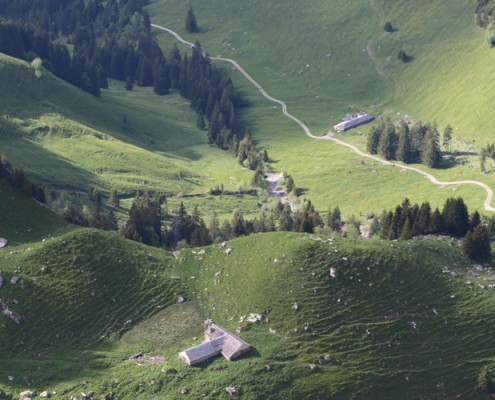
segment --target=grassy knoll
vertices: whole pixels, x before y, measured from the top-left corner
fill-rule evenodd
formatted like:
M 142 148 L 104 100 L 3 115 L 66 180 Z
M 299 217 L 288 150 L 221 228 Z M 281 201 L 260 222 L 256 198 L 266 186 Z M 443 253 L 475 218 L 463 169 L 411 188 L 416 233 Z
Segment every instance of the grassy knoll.
M 309 235 L 286 233 L 261 234 L 207 247 L 203 254 L 188 248 L 172 255 L 89 229 L 77 229 L 47 241 L 17 247 L 19 254 L 0 253 L 5 284 L 0 297 L 11 310 L 25 317 L 24 324 L 17 326 L 3 316 L 0 334 L 3 361 L 0 365 L 0 386 L 16 393 L 29 387 L 57 392 L 56 399 L 94 391 L 97 397 L 111 392 L 122 398 L 228 398 L 225 387 L 234 385 L 245 399 L 280 398 L 374 398 L 378 399 L 455 397 L 480 398 L 474 389 L 479 368 L 494 359 L 492 346 L 494 292 L 487 286 L 494 276 L 492 270 L 470 271 L 457 243 L 449 238 L 406 242 L 355 241 L 336 239 L 319 242 Z M 233 330 L 242 326 L 241 336 L 255 346 L 251 353 L 232 363 L 218 357 L 192 369 L 176 359 L 178 351 L 198 342 L 194 337 L 201 337 L 203 320 L 208 317 Z M 263 314 L 263 321 L 255 326 L 241 320 L 251 313 Z M 130 356 L 140 351 L 145 351 L 145 358 L 129 361 Z M 14 274 L 23 281 L 15 285 L 9 282 Z M 442 272 L 444 267 L 456 272 L 459 278 Z M 185 297 L 186 303 L 172 305 L 180 295 Z M 313 373 L 308 364 L 317 364 L 317 370 Z M 330 268 L 335 268 L 336 278 L 330 276 Z
M 495 182 L 492 175 L 480 175 L 477 152 L 481 143 L 491 142 L 492 119 L 490 113 L 492 90 L 488 73 L 495 54 L 483 43 L 483 33 L 473 25 L 474 5 L 460 1 L 447 4 L 439 1 L 408 4 L 384 1 L 359 1 L 346 5 L 316 1 L 302 10 L 297 1 L 284 2 L 284 8 L 272 2 L 256 2 L 247 7 L 236 2 L 192 2 L 201 29 L 200 33 L 191 35 L 184 32 L 184 18 L 188 5 L 176 1 L 166 2 L 155 0 L 149 8 L 154 22 L 171 27 L 192 41 L 200 40 L 204 49 L 213 55 L 220 54 L 235 59 L 273 95 L 286 101 L 291 112 L 300 117 L 316 133 L 324 134 L 344 113 L 364 109 L 377 114 L 385 113 L 396 118 L 408 114 L 424 121 L 436 121 L 441 131 L 448 122 L 454 126 L 454 148 L 473 154 L 460 157 L 468 162 L 447 170 L 435 171 L 439 178 L 447 180 L 468 179 L 481 180 L 492 186 Z M 367 212 L 370 198 L 374 208 L 391 207 L 395 202 L 393 198 L 425 194 L 424 198 L 440 204 L 452 193 L 426 183 L 421 177 L 403 179 L 403 175 L 379 172 L 372 176 L 361 176 L 364 180 L 350 179 L 338 165 L 347 165 L 355 177 L 360 175 L 359 168 L 353 167 L 355 156 L 349 151 L 319 144 L 310 145 L 300 129 L 290 121 L 285 121 L 278 108 L 260 96 L 240 74 L 232 71 L 236 86 L 252 105 L 241 112 L 241 123 L 254 134 L 254 138 L 278 162 L 272 166 L 279 171 L 286 170 L 295 176 L 296 182 L 318 206 L 325 208 L 327 203 L 338 204 L 354 213 Z M 480 208 L 484 194 L 480 189 L 468 187 L 461 190 L 471 208 Z M 405 65 L 395 57 L 401 47 L 414 57 L 413 61 Z M 166 49 L 174 40 L 165 33 L 157 32 L 157 37 Z M 313 164 L 317 156 L 326 174 L 318 174 L 306 166 Z M 389 19 L 397 29 L 392 35 L 384 32 L 383 25 Z M 350 140 L 364 148 L 364 141 L 350 135 Z M 368 127 L 358 130 L 367 132 Z
M 23 316 L 23 322 L 18 326 L 3 315 L 0 333 L 0 342 L 3 360 L 0 367 L 0 385 L 11 385 L 16 388 L 32 385 L 37 387 L 80 379 L 82 373 L 97 374 L 109 363 L 98 356 L 98 351 L 113 348 L 112 338 L 142 319 L 175 302 L 182 291 L 180 283 L 171 279 L 168 271 L 171 261 L 167 254 L 122 239 L 114 235 L 85 229 L 78 229 L 42 242 L 19 247 L 14 254 L 4 251 L 0 253 L 3 276 L 5 280 L 1 295 L 5 306 L 18 315 Z M 14 276 L 20 277 L 16 285 L 10 282 Z M 11 383 L 6 379 L 9 375 L 15 378 Z

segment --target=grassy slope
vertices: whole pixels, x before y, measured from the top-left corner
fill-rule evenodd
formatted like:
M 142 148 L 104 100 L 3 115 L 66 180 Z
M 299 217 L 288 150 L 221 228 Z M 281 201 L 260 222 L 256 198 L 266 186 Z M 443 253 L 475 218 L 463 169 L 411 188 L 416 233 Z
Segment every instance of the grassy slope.
M 91 186 L 107 191 L 114 187 L 121 193 L 129 193 L 135 190 L 159 190 L 169 194 L 204 194 L 211 187 L 223 183 L 227 189 L 235 191 L 241 186 L 249 187 L 252 173 L 240 167 L 234 158 L 225 152 L 208 145 L 206 134 L 195 127 L 196 115 L 189 107 L 187 101 L 176 95 L 159 97 L 152 94 L 151 89 L 137 87 L 131 92 L 124 91 L 122 82 L 111 82 L 111 89 L 103 91 L 101 99 L 97 99 L 66 84 L 45 72 L 38 79 L 30 65 L 0 54 L 0 79 L 7 95 L 0 99 L 2 110 L 0 117 L 0 150 L 16 167 L 22 166 L 34 181 L 66 189 L 88 190 Z M 122 122 L 125 115 L 127 126 Z M 251 209 L 249 198 L 247 208 Z
M 253 312 L 263 314 L 265 322 L 247 329 L 240 335 L 255 346 L 255 352 L 232 363 L 218 358 L 193 369 L 175 360 L 176 353 L 188 344 L 179 340 L 186 336 L 179 310 L 168 312 L 151 323 L 146 322 L 129 332 L 131 338 L 154 344 L 156 351 L 165 351 L 168 367 L 179 371 L 176 377 L 163 377 L 162 398 L 176 398 L 180 389 L 186 387 L 193 396 L 205 394 L 207 399 L 225 396 L 225 386 L 237 386 L 245 399 L 278 398 L 360 398 L 373 399 L 462 397 L 479 398 L 473 389 L 480 366 L 493 359 L 493 347 L 491 343 L 493 295 L 489 289 L 481 290 L 476 284 L 494 275 L 486 272 L 478 279 L 471 277 L 451 278 L 441 272 L 445 265 L 464 274 L 466 262 L 459 255 L 459 250 L 449 242 L 428 241 L 401 243 L 336 241 L 329 243 L 316 243 L 307 235 L 273 233 L 235 240 L 224 247 L 217 245 L 206 248 L 206 254 L 195 254 L 189 249 L 181 251 L 180 262 L 173 273 L 182 276 L 188 287 L 192 310 L 199 303 L 208 316 L 234 330 L 239 325 L 247 328 L 247 322 L 239 323 L 239 318 Z M 176 339 L 180 344 L 169 347 L 167 332 Z M 337 279 L 329 276 L 329 267 L 337 268 Z M 309 363 L 318 364 L 318 372 L 311 373 Z M 188 322 L 199 324 L 201 317 L 190 317 Z M 324 362 L 324 354 L 332 355 L 332 362 Z M 297 312 L 291 308 L 294 301 L 301 307 Z M 224 252 L 228 246 L 234 250 L 228 257 Z M 272 371 L 264 372 L 265 364 L 272 366 Z M 466 278 L 474 282 L 471 286 L 465 285 Z M 268 332 L 269 327 L 278 331 L 273 335 Z
M 441 130 L 448 121 L 456 128 L 455 137 L 460 140 L 453 147 L 476 153 L 476 147 L 469 147 L 465 143 L 476 137 L 477 143 L 490 141 L 492 121 L 489 110 L 492 90 L 488 74 L 495 54 L 483 43 L 483 34 L 473 25 L 474 4 L 458 1 L 446 3 L 438 1 L 409 4 L 383 1 L 358 1 L 347 4 L 317 1 L 303 7 L 297 0 L 286 1 L 282 7 L 274 2 L 253 1 L 249 6 L 232 1 L 192 2 L 202 33 L 195 35 L 184 33 L 184 16 L 189 5 L 176 1 L 155 0 L 149 8 L 155 22 L 172 27 L 191 40 L 200 40 L 204 48 L 212 55 L 220 54 L 236 59 L 273 95 L 287 101 L 289 108 L 317 133 L 323 133 L 346 112 L 364 108 L 374 113 L 409 114 L 426 121 L 437 121 Z M 292 173 L 299 187 L 307 189 L 307 194 L 320 209 L 337 204 L 351 212 L 360 212 L 392 206 L 405 196 L 414 196 L 417 201 L 429 200 L 436 205 L 441 205 L 447 197 L 456 193 L 433 186 L 419 176 L 400 175 L 388 168 L 373 168 L 376 172 L 363 174 L 352 153 L 329 143 L 309 144 L 302 131 L 291 122 L 284 120 L 277 108 L 263 98 L 237 73 L 233 73 L 236 85 L 254 106 L 242 112 L 242 121 L 254 134 L 255 139 L 279 162 L 273 168 Z M 475 179 L 494 185 L 494 176 L 479 174 L 477 154 L 463 157 L 469 164 L 433 172 L 444 180 Z M 485 194 L 477 187 L 462 188 L 462 194 L 472 209 L 480 207 Z M 395 56 L 402 47 L 416 59 L 405 66 Z M 366 135 L 346 134 L 342 136 L 364 148 Z M 399 30 L 394 34 L 384 34 L 382 26 L 389 18 Z M 159 39 L 166 48 L 173 42 L 169 36 L 158 32 Z M 374 59 L 363 51 L 368 43 Z
M 0 342 L 3 357 L 0 366 L 0 385 L 16 393 L 30 386 L 38 390 L 54 390 L 64 398 L 93 390 L 99 396 L 112 391 L 123 398 L 179 398 L 181 389 L 187 388 L 190 396 L 203 395 L 207 398 L 227 397 L 224 387 L 235 385 L 245 399 L 278 398 L 324 398 L 330 394 L 336 398 L 407 398 L 407 392 L 429 398 L 448 397 L 477 398 L 473 388 L 479 367 L 493 360 L 492 334 L 494 297 L 491 289 L 480 290 L 478 283 L 487 285 L 494 274 L 485 270 L 479 278 L 472 276 L 451 278 L 441 272 L 445 265 L 467 276 L 466 264 L 455 242 L 445 241 L 384 242 L 336 240 L 319 244 L 308 235 L 281 233 L 257 235 L 205 248 L 205 254 L 198 254 L 187 248 L 176 254 L 176 260 L 169 254 L 90 229 L 57 230 L 64 225 L 42 208 L 31 203 L 29 214 L 48 227 L 30 236 L 20 238 L 0 253 L 0 262 L 6 283 L 0 292 L 1 298 L 10 309 L 26 318 L 20 327 L 1 315 Z M 202 320 L 210 317 L 234 330 L 239 324 L 247 329 L 241 335 L 255 347 L 253 352 L 233 363 L 218 358 L 191 369 L 177 360 L 177 352 L 195 342 L 192 337 L 201 335 Z M 137 351 L 164 357 L 164 365 L 127 361 Z M 238 319 L 252 312 L 263 314 L 265 322 L 249 328 Z M 15 209 L 1 221 L 6 237 L 15 237 L 8 221 L 22 220 Z M 13 195 L 19 205 L 30 199 L 2 188 L 1 200 Z M 186 303 L 159 310 L 175 302 L 179 295 L 186 296 Z M 329 276 L 329 267 L 337 268 L 337 280 Z M 9 281 L 16 274 L 23 281 L 15 285 Z M 309 363 L 318 363 L 318 372 L 310 372 Z M 121 334 L 143 319 L 141 323 L 118 340 Z M 52 239 L 40 241 L 49 232 L 56 234 Z M 332 362 L 322 360 L 327 353 L 332 356 Z M 300 308 L 296 313 L 291 307 L 296 301 Z M 272 367 L 270 373 L 263 370 L 266 363 Z M 224 254 L 227 247 L 234 249 L 231 255 Z M 278 333 L 270 334 L 267 328 L 274 328 Z

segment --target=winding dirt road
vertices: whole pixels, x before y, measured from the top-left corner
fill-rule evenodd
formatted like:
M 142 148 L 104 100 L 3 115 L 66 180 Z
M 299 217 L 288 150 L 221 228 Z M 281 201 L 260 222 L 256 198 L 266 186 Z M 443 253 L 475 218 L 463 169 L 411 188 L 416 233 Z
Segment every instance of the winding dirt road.
M 269 95 L 257 81 L 253 78 L 234 60 L 222 57 L 210 57 L 209 59 L 227 62 L 233 65 L 249 82 L 255 86 L 262 95 L 269 100 L 281 106 L 283 115 L 292 120 L 302 128 L 307 136 L 316 140 L 329 140 L 346 147 L 363 157 L 374 160 L 384 165 L 388 165 L 415 172 L 422 175 L 433 183 L 437 185 L 445 186 L 450 185 L 475 185 L 481 187 L 486 191 L 487 195 L 483 206 L 486 211 L 495 211 L 495 208 L 490 205 L 493 195 L 493 191 L 489 186 L 482 182 L 472 180 L 450 181 L 440 181 L 432 175 L 420 169 L 397 163 L 384 160 L 376 156 L 365 153 L 355 146 L 343 141 L 330 136 L 317 136 L 312 133 L 308 126 L 303 123 L 300 119 L 288 112 L 286 103 Z M 196 45 L 184 39 L 176 32 L 168 28 L 155 24 L 151 24 L 152 27 L 165 31 L 174 36 L 180 42 L 191 47 Z

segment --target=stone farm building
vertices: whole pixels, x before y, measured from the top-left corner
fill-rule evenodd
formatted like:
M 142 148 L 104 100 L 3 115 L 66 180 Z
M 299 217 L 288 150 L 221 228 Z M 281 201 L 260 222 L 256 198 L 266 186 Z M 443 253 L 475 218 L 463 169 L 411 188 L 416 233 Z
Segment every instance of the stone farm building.
M 347 130 L 369 122 L 374 120 L 374 116 L 366 113 L 359 113 L 357 114 L 349 114 L 344 117 L 342 122 L 335 125 L 332 127 L 338 132 L 342 132 Z
M 179 353 L 179 358 L 189 365 L 195 365 L 219 354 L 222 354 L 226 359 L 230 361 L 251 350 L 251 346 L 246 342 L 228 330 L 216 324 L 211 323 L 205 332 L 205 339 L 201 344 L 192 347 Z

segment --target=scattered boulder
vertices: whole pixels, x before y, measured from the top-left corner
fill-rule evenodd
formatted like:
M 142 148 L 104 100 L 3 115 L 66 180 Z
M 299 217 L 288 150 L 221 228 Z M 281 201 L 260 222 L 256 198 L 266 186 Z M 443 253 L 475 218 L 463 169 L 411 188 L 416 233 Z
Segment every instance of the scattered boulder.
M 253 324 L 257 323 L 257 322 L 261 321 L 262 317 L 262 315 L 254 313 L 251 313 L 247 319 L 247 321 Z
M 275 334 L 278 332 L 276 330 L 270 327 L 269 329 L 269 333 L 271 334 Z
M 185 389 L 182 389 L 180 393 L 184 395 L 187 394 L 188 394 L 189 390 L 187 388 L 183 388 Z
M 329 273 L 331 277 L 335 279 L 336 277 L 337 279 L 337 272 L 336 268 L 332 267 L 331 266 Z
M 218 270 L 220 271 L 216 272 L 214 276 L 217 277 L 218 277 L 222 274 L 222 270 Z
M 294 311 L 298 311 L 299 310 L 299 306 L 297 302 L 295 303 L 293 303 L 292 308 Z
M 17 314 L 12 311 L 7 307 L 6 306 L 3 310 L 3 315 L 10 319 L 11 320 L 18 325 L 20 325 L 23 320 L 23 318 L 21 315 Z
M 145 352 L 141 351 L 131 356 L 131 359 L 138 359 L 143 357 L 144 353 Z
M 313 371 L 313 372 L 317 370 L 318 368 L 316 364 L 310 364 L 309 366 L 311 371 Z
M 226 388 L 225 387 L 226 392 L 230 395 L 233 395 L 237 393 L 237 388 L 235 387 L 230 386 Z
M 331 356 L 327 354 L 327 355 L 324 356 L 324 360 L 327 362 L 328 362 L 332 361 L 332 357 Z
M 0 248 L 3 248 L 7 246 L 8 242 L 8 240 L 4 238 L 0 238 Z
M 43 266 L 41 269 L 41 273 L 43 274 L 47 274 L 49 271 L 48 267 L 47 266 Z
M 51 397 L 51 393 L 48 392 L 48 391 L 44 391 L 40 393 L 39 397 L 44 398 L 49 398 Z
M 186 301 L 185 300 L 182 296 L 179 296 L 177 300 L 178 303 L 182 303 Z
M 206 253 L 204 249 L 203 249 L 199 251 L 198 250 L 197 255 L 204 255 Z
M 273 369 L 272 368 L 269 364 L 265 364 L 264 369 L 265 371 L 269 372 Z
M 10 282 L 15 285 L 16 284 L 19 282 L 20 278 L 18 276 L 14 276 L 12 277 Z
M 35 397 L 36 395 L 36 393 L 32 391 L 27 390 L 20 393 L 20 398 L 23 399 L 31 399 Z
M 233 251 L 232 248 L 228 248 L 225 250 L 225 254 L 228 255 L 230 255 L 232 252 Z

